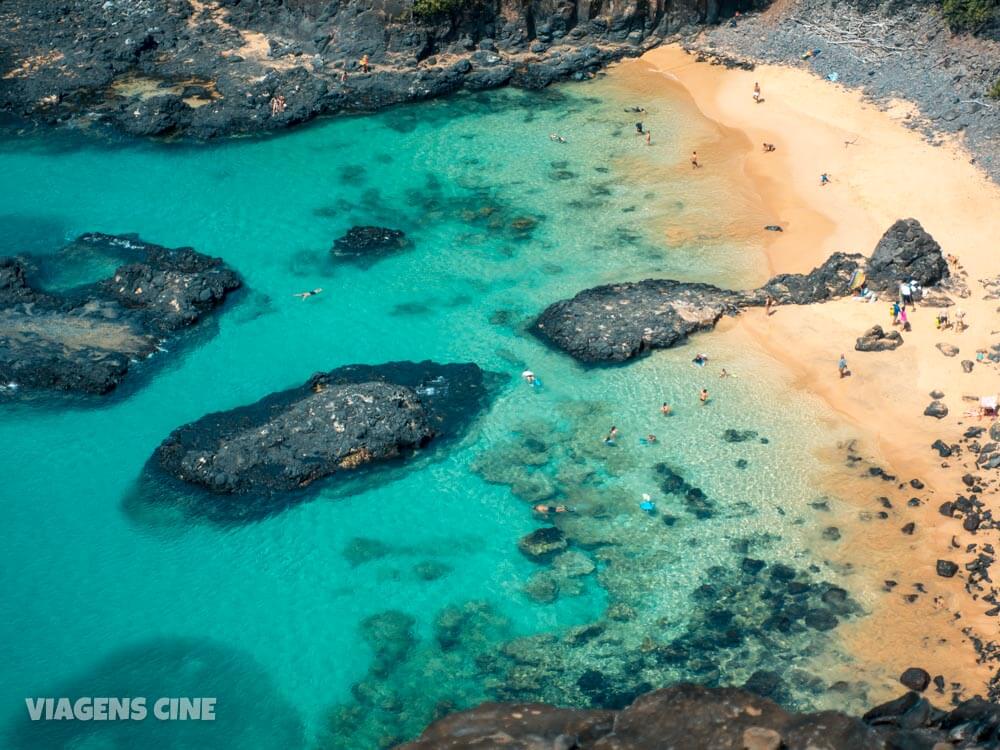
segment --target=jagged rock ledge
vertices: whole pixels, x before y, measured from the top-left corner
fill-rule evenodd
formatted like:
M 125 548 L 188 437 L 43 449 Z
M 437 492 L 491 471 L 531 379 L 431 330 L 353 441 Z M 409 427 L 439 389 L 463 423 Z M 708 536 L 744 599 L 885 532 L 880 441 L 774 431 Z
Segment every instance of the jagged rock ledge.
M 688 0 L 631 4 L 600 0 L 579 6 L 547 0 L 527 5 L 509 0 L 428 3 L 407 0 L 391 5 L 363 0 L 288 2 L 284 0 L 128 0 L 49 2 L 38 0 L 8 0 L 0 5 L 0 24 L 7 30 L 0 46 L 0 110 L 43 123 L 105 122 L 130 135 L 181 135 L 203 138 L 280 129 L 326 113 L 375 110 L 394 104 L 431 98 L 462 90 L 477 91 L 509 85 L 538 89 L 558 80 L 589 77 L 613 60 L 640 54 L 682 27 L 717 19 L 719 7 Z M 362 70 L 363 55 L 371 66 Z
M 813 304 L 849 295 L 855 274 L 864 272 L 869 290 L 895 292 L 900 281 L 912 279 L 929 288 L 948 276 L 949 270 L 938 243 L 913 218 L 895 222 L 880 240 L 869 260 L 858 254 L 835 253 L 825 263 L 807 274 L 781 274 L 757 289 L 741 291 L 727 290 L 707 284 L 654 279 L 601 286 L 580 292 L 574 298 L 553 303 L 539 317 L 531 328 L 537 335 L 585 363 L 610 363 L 627 361 L 652 350 L 673 347 L 694 333 L 712 329 L 723 315 L 734 316 L 747 307 L 764 305 L 769 295 L 779 304 Z
M 58 391 L 105 395 L 123 381 L 133 363 L 154 354 L 172 335 L 192 326 L 222 303 L 228 294 L 242 285 L 239 276 L 221 261 L 187 248 L 170 249 L 139 240 L 135 235 L 84 234 L 41 265 L 72 267 L 109 261 L 122 263 L 109 278 L 60 291 L 46 291 L 32 284 L 31 277 L 39 269 L 30 258 L 0 258 L 0 396 L 20 399 L 38 391 Z
M 210 515 L 242 515 L 254 502 L 239 500 L 239 496 L 274 497 L 301 489 L 327 477 L 355 474 L 363 469 L 406 459 L 422 448 L 461 434 L 488 405 L 501 376 L 485 372 L 473 363 L 443 364 L 425 362 L 397 362 L 379 365 L 351 365 L 314 375 L 303 385 L 270 395 L 253 404 L 209 415 L 176 429 L 157 448 L 148 467 L 210 493 L 203 501 Z M 226 502 L 224 496 L 234 496 L 233 502 Z
M 983 750 L 1000 747 L 1000 706 L 977 697 L 962 703 L 950 711 L 937 710 L 926 698 L 913 691 L 869 711 L 859 719 L 836 711 L 802 714 L 789 713 L 772 701 L 737 688 L 709 688 L 684 683 L 642 695 L 622 711 L 561 708 L 539 703 L 519 704 L 487 703 L 470 710 L 452 714 L 432 723 L 416 741 L 397 746 L 397 750 L 469 750 L 473 748 L 500 747 L 515 750 L 662 750 L 672 748 L 727 750 L 804 750 L 817 747 L 826 750 L 883 750 L 908 748 L 926 750 Z

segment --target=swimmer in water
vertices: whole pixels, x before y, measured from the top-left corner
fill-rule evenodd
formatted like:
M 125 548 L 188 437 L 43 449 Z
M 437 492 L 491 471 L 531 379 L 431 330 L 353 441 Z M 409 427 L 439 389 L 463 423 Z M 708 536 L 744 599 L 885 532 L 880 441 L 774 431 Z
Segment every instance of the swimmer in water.
M 536 381 L 536 377 L 534 373 L 529 370 L 525 370 L 522 374 L 523 380 L 530 385 L 534 385 Z
M 723 367 L 720 374 L 720 378 L 724 378 L 731 377 L 731 374 L 727 372 L 728 371 L 724 368 Z
M 657 437 L 653 434 L 651 433 L 646 436 L 646 439 L 647 443 L 652 444 L 657 442 Z
M 704 405 L 708 402 L 709 396 L 708 390 L 704 387 L 701 391 L 699 396 L 701 404 Z
M 670 405 L 666 402 L 664 402 L 660 409 L 662 416 L 669 416 L 672 412 Z
M 562 513 L 569 512 L 565 505 L 554 505 L 556 506 L 542 504 L 534 505 L 534 511 L 543 515 L 547 515 L 550 513 Z
M 295 294 L 292 296 L 299 297 L 304 300 L 312 296 L 320 294 L 324 290 L 321 288 L 317 288 L 313 290 Z
M 618 430 L 616 426 L 613 425 L 610 430 L 603 442 L 607 445 L 614 445 L 618 434 Z
M 566 139 L 560 135 L 556 133 L 551 133 L 549 136 L 550 140 L 561 143 L 567 143 Z

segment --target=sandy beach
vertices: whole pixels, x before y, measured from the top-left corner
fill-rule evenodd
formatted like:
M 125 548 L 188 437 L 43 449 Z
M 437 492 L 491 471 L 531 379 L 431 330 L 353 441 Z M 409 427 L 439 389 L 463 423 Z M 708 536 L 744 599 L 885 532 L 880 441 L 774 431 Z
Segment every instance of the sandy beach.
M 694 143 L 705 171 L 731 169 L 758 201 L 759 214 L 785 231 L 763 237 L 770 273 L 807 272 L 836 251 L 871 253 L 884 231 L 897 219 L 913 217 L 941 244 L 944 253 L 958 257 L 951 273 L 963 273 L 970 293 L 950 309 L 965 311 L 966 331 L 937 330 L 934 309 L 918 306 L 909 313 L 913 331 L 904 334 L 905 345 L 892 352 L 854 352 L 854 340 L 875 323 L 891 330 L 888 299 L 869 304 L 851 299 L 820 305 L 780 308 L 770 317 L 755 309 L 724 325 L 737 327 L 790 372 L 798 386 L 821 399 L 859 434 L 859 451 L 906 482 L 916 477 L 927 486 L 920 492 L 866 479 L 836 488 L 865 514 L 877 510 L 876 497 L 889 496 L 893 509 L 885 524 L 856 522 L 839 554 L 871 579 L 870 616 L 842 629 L 848 651 L 884 677 L 887 697 L 899 688 L 890 681 L 907 667 L 917 665 L 962 686 L 964 695 L 981 692 L 997 667 L 977 663 L 969 632 L 995 639 L 997 622 L 983 613 L 991 606 L 964 591 L 964 570 L 954 579 L 942 579 L 934 573 L 937 559 L 967 561 L 966 544 L 996 542 L 995 532 L 965 533 L 959 521 L 938 514 L 938 505 L 959 491 L 967 460 L 944 461 L 929 447 L 938 437 L 951 444 L 978 419 L 964 415 L 977 404 L 962 398 L 998 392 L 997 370 L 989 361 L 977 362 L 970 374 L 960 364 L 996 341 L 998 301 L 986 299 L 980 280 L 997 276 L 995 238 L 1000 236 L 1000 189 L 979 171 L 957 141 L 934 147 L 903 125 L 912 108 L 904 102 L 883 111 L 864 101 L 860 95 L 801 69 L 761 65 L 751 72 L 702 63 L 678 47 L 669 45 L 618 66 L 613 75 L 647 80 L 651 72 L 663 77 L 663 86 L 682 86 L 702 113 L 732 137 Z M 950 414 L 940 420 L 922 415 L 933 389 L 943 391 Z M 846 354 L 852 376 L 841 380 L 836 367 L 839 354 Z M 941 342 L 959 347 L 959 355 L 948 358 L 936 347 Z M 912 520 L 916 533 L 904 535 L 899 527 Z M 917 508 L 906 504 L 915 494 L 926 501 Z M 752 98 L 755 81 L 761 85 L 761 103 Z M 995 497 L 986 491 L 983 500 L 996 511 Z M 891 592 L 882 591 L 886 578 L 898 582 Z M 830 174 L 831 184 L 820 185 L 822 173 Z M 776 145 L 773 153 L 762 150 L 764 142 Z

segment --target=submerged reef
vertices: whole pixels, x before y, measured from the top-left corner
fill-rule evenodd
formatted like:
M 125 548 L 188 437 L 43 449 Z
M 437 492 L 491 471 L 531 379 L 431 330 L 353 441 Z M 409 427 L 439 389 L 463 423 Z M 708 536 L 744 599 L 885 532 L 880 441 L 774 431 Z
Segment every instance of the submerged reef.
M 220 260 L 187 248 L 171 249 L 139 240 L 136 236 L 89 233 L 81 236 L 51 259 L 13 258 L 0 259 L 0 381 L 4 396 L 24 396 L 39 390 L 105 394 L 120 384 L 135 362 L 156 353 L 168 339 L 199 321 L 222 303 L 228 294 L 240 286 L 240 277 Z M 120 264 L 109 278 L 89 280 L 67 289 L 47 291 L 31 281 L 35 274 L 45 279 L 48 266 L 95 268 L 112 262 Z
M 292 501 L 279 498 L 303 489 L 324 478 L 353 474 L 382 465 L 405 460 L 422 448 L 461 435 L 488 404 L 501 377 L 484 371 L 474 364 L 442 364 L 427 361 L 345 366 L 314 375 L 300 386 L 272 394 L 255 403 L 207 416 L 174 430 L 157 448 L 147 466 L 147 475 L 164 475 L 203 493 L 200 504 L 207 515 L 236 518 L 278 507 Z
M 811 304 L 850 295 L 863 273 L 870 291 L 892 290 L 902 281 L 914 280 L 922 287 L 931 287 L 948 276 L 948 268 L 940 247 L 915 219 L 898 220 L 883 236 L 869 260 L 858 254 L 835 253 L 825 263 L 807 274 L 781 274 L 757 289 L 746 291 L 725 290 L 708 284 L 653 279 L 600 286 L 580 292 L 573 298 L 551 304 L 532 325 L 532 332 L 584 363 L 611 363 L 629 360 L 655 349 L 671 348 L 697 332 L 712 329 L 724 315 L 735 316 L 744 308 L 765 305 L 769 297 L 779 304 Z

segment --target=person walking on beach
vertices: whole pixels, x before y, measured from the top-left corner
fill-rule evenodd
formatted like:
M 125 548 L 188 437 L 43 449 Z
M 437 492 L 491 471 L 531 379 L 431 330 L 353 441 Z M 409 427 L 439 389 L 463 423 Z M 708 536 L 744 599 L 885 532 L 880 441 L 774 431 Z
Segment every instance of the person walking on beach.
M 776 303 L 775 298 L 771 295 L 767 293 L 765 303 L 765 312 L 767 316 L 772 315 L 774 311 L 773 309 Z
M 842 353 L 839 360 L 838 364 L 839 374 L 841 379 L 847 376 L 848 372 L 847 360 L 844 354 Z
M 699 162 L 698 156 L 696 151 L 692 151 L 691 163 L 693 168 L 699 168 L 702 166 Z
M 709 394 L 707 388 L 702 388 L 699 395 L 700 401 L 703 406 L 708 402 L 709 398 Z
M 761 102 L 761 91 L 759 83 L 755 81 L 753 92 L 753 98 L 756 104 Z
M 821 186 L 825 186 L 830 183 L 830 178 L 828 173 L 824 173 L 822 174 L 821 175 Z
M 900 310 L 899 317 L 899 321 L 902 326 L 903 330 L 908 332 L 912 329 L 909 323 L 905 305 Z

